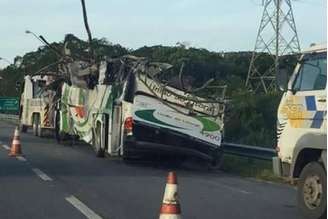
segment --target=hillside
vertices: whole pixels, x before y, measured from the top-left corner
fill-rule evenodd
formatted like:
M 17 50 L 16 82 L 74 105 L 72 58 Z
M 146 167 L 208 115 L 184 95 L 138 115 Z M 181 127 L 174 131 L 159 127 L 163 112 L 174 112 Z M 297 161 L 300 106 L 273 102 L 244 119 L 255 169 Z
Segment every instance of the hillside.
M 188 78 L 192 86 L 198 87 L 211 78 L 214 78 L 214 83 L 218 85 L 228 85 L 227 94 L 230 101 L 227 108 L 226 121 L 226 130 L 225 137 L 227 141 L 258 145 L 273 146 L 275 141 L 275 131 L 276 111 L 280 96 L 279 92 L 268 94 L 260 94 L 254 95 L 248 92 L 244 85 L 252 53 L 250 52 L 234 52 L 222 53 L 212 52 L 205 49 L 191 48 L 186 48 L 182 46 L 171 47 L 158 45 L 149 47 L 147 46 L 134 50 L 130 50 L 123 47 L 121 45 L 109 43 L 106 39 L 94 39 L 92 43 L 97 60 L 104 56 L 111 57 L 116 57 L 126 54 L 147 57 L 153 61 L 167 62 L 174 65 L 174 75 L 171 77 L 177 77 L 180 68 L 183 62 L 185 63 L 184 76 Z M 60 57 L 47 47 L 43 46 L 36 50 L 15 58 L 15 63 L 2 70 L 0 75 L 3 79 L 0 82 L 0 96 L 19 96 L 19 92 L 15 88 L 15 82 L 23 80 L 24 75 L 36 72 L 41 68 L 57 61 Z M 85 54 L 88 46 L 87 42 L 79 39 L 72 34 L 68 34 L 66 38 L 70 43 L 70 48 L 73 54 L 79 56 Z M 272 63 L 272 58 L 264 54 L 261 58 L 261 69 L 267 69 Z M 63 51 L 63 42 L 55 42 L 50 44 L 58 51 Z M 295 63 L 295 59 L 290 59 L 284 63 L 288 68 L 292 69 Z M 56 72 L 56 66 L 52 69 Z

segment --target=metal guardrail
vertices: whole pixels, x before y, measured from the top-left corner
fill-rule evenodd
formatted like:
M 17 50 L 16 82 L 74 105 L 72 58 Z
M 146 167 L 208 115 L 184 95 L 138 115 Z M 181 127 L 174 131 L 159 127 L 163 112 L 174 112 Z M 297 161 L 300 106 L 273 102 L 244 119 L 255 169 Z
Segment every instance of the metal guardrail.
M 11 122 L 18 123 L 19 121 L 19 116 L 17 115 L 8 114 L 4 114 L 0 113 L 0 120 L 10 121 Z
M 277 155 L 276 151 L 273 149 L 255 146 L 239 144 L 223 142 L 222 144 L 224 153 L 240 156 L 245 157 L 254 158 L 264 160 L 272 160 L 274 156 L 275 158 Z

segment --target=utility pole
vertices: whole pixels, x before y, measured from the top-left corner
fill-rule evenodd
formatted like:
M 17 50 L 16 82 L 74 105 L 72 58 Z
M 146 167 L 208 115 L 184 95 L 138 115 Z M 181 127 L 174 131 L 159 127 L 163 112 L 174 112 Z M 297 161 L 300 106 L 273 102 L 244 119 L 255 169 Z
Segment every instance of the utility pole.
M 252 56 L 246 81 L 246 87 L 252 91 L 258 93 L 262 92 L 267 93 L 276 89 L 276 81 L 275 83 L 276 76 L 279 70 L 279 61 L 282 56 L 300 53 L 300 48 L 291 2 L 291 0 L 263 0 L 264 9 L 257 36 L 254 50 Z M 263 62 L 269 58 L 270 66 L 268 69 L 263 69 Z
M 85 2 L 85 0 L 81 0 L 82 9 L 83 15 L 84 24 L 88 35 L 89 48 L 90 58 L 93 59 L 95 54 L 94 54 L 92 42 L 92 37 L 90 29 L 88 22 L 87 13 Z

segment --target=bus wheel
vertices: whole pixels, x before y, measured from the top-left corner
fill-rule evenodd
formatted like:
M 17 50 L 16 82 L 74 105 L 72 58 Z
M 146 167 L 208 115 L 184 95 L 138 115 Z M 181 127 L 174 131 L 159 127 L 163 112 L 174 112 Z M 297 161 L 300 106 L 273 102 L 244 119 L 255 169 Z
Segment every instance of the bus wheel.
M 96 153 L 96 156 L 99 157 L 104 157 L 105 151 L 105 138 L 104 134 L 106 133 L 102 133 L 102 128 L 100 124 L 97 124 L 96 128 L 93 133 L 93 147 Z
M 63 143 L 65 139 L 66 134 L 61 131 L 60 130 L 60 113 L 57 109 L 55 116 L 55 138 L 58 144 Z
M 217 151 L 211 162 L 208 167 L 209 170 L 217 170 L 221 169 L 221 167 L 223 163 L 223 151 L 219 150 L 221 151 Z
M 317 219 L 326 218 L 327 212 L 326 204 L 327 202 L 327 194 L 326 187 L 327 189 L 326 173 L 324 169 L 320 163 L 316 162 L 311 162 L 304 167 L 301 173 L 300 178 L 298 184 L 298 207 L 308 219 Z

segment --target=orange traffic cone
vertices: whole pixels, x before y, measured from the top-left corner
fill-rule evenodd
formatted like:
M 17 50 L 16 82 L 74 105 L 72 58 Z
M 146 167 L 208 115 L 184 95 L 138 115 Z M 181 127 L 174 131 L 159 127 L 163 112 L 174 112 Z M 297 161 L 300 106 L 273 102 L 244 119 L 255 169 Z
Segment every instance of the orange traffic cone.
M 18 156 L 22 154 L 22 152 L 21 148 L 19 132 L 18 127 L 16 127 L 14 134 L 14 139 L 13 137 L 12 145 L 10 151 L 9 156 Z
M 177 177 L 175 172 L 169 172 L 167 179 L 167 183 L 166 186 L 163 200 L 162 205 L 160 209 L 160 214 L 159 219 L 181 219 L 181 212 L 180 205 L 178 200 L 177 181 Z

